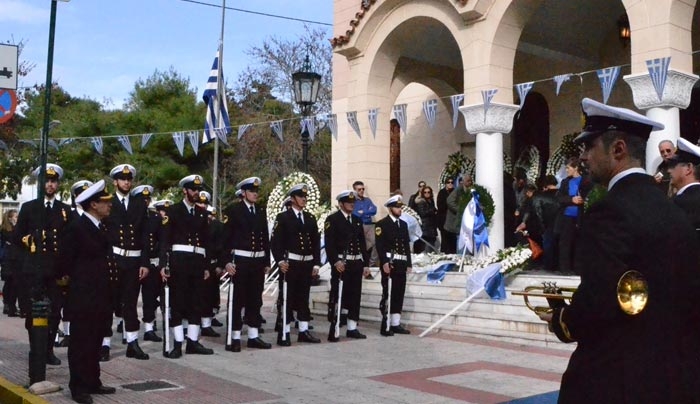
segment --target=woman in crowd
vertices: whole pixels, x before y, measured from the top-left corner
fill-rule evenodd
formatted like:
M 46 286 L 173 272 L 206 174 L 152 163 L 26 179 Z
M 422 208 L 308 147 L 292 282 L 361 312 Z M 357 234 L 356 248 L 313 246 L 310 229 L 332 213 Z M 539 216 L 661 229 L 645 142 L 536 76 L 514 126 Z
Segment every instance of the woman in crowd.
M 417 240 L 414 244 L 414 253 L 429 252 L 436 252 L 434 248 L 437 237 L 437 211 L 433 196 L 433 190 L 429 185 L 422 188 L 420 195 L 415 198 L 415 202 L 416 210 L 421 219 L 422 240 Z
M 578 157 L 572 157 L 568 159 L 565 167 L 567 176 L 561 183 L 557 196 L 560 208 L 555 227 L 555 234 L 557 234 L 559 239 L 559 271 L 565 273 L 572 273 L 574 256 L 573 255 L 576 235 L 581 216 L 583 212 L 583 205 L 586 197 L 591 188 L 592 184 L 588 179 L 581 175 L 581 166 Z
M 18 299 L 17 295 L 18 289 L 17 275 L 19 255 L 17 249 L 12 243 L 12 233 L 17 222 L 18 211 L 14 209 L 5 211 L 2 218 L 0 237 L 0 256 L 1 276 L 4 283 L 2 292 L 3 294 L 3 314 L 13 317 L 18 315 L 18 310 L 16 306 Z

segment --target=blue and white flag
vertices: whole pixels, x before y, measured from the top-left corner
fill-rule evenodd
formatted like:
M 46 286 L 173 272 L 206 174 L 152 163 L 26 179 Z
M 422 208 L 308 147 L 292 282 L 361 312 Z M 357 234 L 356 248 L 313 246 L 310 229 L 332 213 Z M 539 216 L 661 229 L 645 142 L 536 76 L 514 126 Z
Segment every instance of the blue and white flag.
M 516 87 L 520 101 L 520 108 L 521 110 L 523 106 L 526 98 L 528 94 L 534 85 L 534 82 L 527 82 L 525 83 L 521 83 L 516 85 Z
M 430 128 L 433 129 L 436 122 L 438 112 L 437 111 L 438 103 L 438 99 L 431 99 L 423 102 L 423 110 L 427 121 Z
M 301 133 L 302 133 L 306 130 L 308 130 L 310 140 L 313 141 L 315 140 L 316 127 L 315 126 L 314 117 L 306 117 L 301 119 Z
M 368 111 L 368 119 L 370 128 L 374 138 L 376 139 L 377 122 L 378 112 L 379 108 L 373 108 Z
M 464 94 L 456 94 L 458 95 L 453 95 L 450 97 L 453 110 L 453 114 L 452 118 L 453 128 L 456 128 L 459 116 L 459 107 L 462 102 L 463 102 L 464 98 Z
M 244 124 L 239 126 L 238 131 L 237 139 L 240 140 L 250 127 L 252 127 L 252 124 Z
M 58 145 L 62 147 L 63 146 L 71 143 L 76 139 L 72 138 L 66 138 L 59 140 Z
M 407 104 L 393 105 L 393 113 L 395 118 L 399 123 L 401 129 L 403 130 L 404 134 L 407 134 Z
M 608 68 L 597 70 L 597 75 L 599 79 L 601 86 L 603 94 L 603 103 L 607 104 L 609 97 L 616 82 L 619 76 L 620 72 L 621 66 L 616 66 Z
M 572 77 L 572 74 L 563 74 L 561 75 L 555 75 L 553 79 L 556 84 L 556 93 L 557 97 L 559 95 L 562 84 L 567 81 Z
M 467 280 L 466 290 L 468 295 L 478 293 L 483 289 L 493 299 L 501 300 L 506 298 L 505 285 L 505 278 L 501 272 L 502 267 L 502 263 L 497 262 L 475 271 Z
M 183 132 L 174 132 L 172 135 L 173 139 L 180 154 L 182 156 L 184 155 L 185 133 Z
M 230 123 L 225 95 L 225 91 L 217 95 L 218 89 L 219 67 L 219 52 L 217 51 L 203 95 L 203 100 L 207 107 L 205 126 L 202 142 L 203 145 L 214 139 L 215 134 L 227 145 L 226 135 L 230 133 Z M 217 122 L 217 116 L 221 115 L 221 122 Z M 220 73 L 223 81 L 223 72 Z
M 498 91 L 498 89 L 492 89 L 488 90 L 482 90 L 481 92 L 483 101 L 484 111 L 484 122 L 486 119 L 487 113 L 490 107 L 493 98 Z
M 122 145 L 125 150 L 132 156 L 133 152 L 129 137 L 125 135 L 123 135 L 117 137 L 118 142 Z
M 357 111 L 352 111 L 346 113 L 347 120 L 349 124 L 355 132 L 360 140 L 361 138 L 361 134 L 358 121 L 357 120 Z
M 101 155 L 103 154 L 103 141 L 101 137 L 93 137 L 91 140 L 92 143 L 96 151 Z
M 152 133 L 147 133 L 149 134 L 143 134 L 141 140 L 141 149 L 143 149 L 147 144 L 149 142 L 153 135 Z
M 48 146 L 52 147 L 55 151 L 59 151 L 59 146 L 54 139 L 48 139 Z
M 465 248 L 473 255 L 479 252 L 483 245 L 489 246 L 488 237 L 488 230 L 485 219 L 479 200 L 479 196 L 475 189 L 471 189 L 472 198 L 466 207 L 463 213 L 460 229 L 460 234 L 458 240 L 458 252 Z
M 663 97 L 663 92 L 664 90 L 670 64 L 671 57 L 664 58 L 659 58 L 646 61 L 647 66 L 650 76 L 653 85 L 657 93 L 659 101 L 661 101 Z
M 199 136 L 198 132 L 194 131 L 192 131 L 186 134 L 193 149 L 195 155 L 198 155 L 199 141 Z
M 432 270 L 427 273 L 426 278 L 427 282 L 435 284 L 440 284 L 445 277 L 447 272 L 453 271 L 457 268 L 456 264 L 452 262 L 448 262 L 440 265 L 436 268 Z
M 281 120 L 277 120 L 279 121 L 275 121 L 271 122 L 270 126 L 273 132 L 278 137 L 281 142 L 284 142 L 283 133 L 283 124 L 282 126 L 283 121 Z
M 337 114 L 329 114 L 327 118 L 327 124 L 332 135 L 335 140 L 337 141 L 338 131 Z

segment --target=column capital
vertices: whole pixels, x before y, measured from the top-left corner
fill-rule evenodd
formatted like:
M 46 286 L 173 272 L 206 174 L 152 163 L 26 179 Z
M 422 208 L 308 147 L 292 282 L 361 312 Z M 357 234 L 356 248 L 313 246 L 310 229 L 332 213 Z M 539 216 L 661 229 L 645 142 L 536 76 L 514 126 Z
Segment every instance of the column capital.
M 496 103 L 491 103 L 486 114 L 484 110 L 484 104 L 478 104 L 468 105 L 459 107 L 460 112 L 464 115 L 465 119 L 466 130 L 471 134 L 486 133 L 508 133 L 512 130 L 514 114 L 519 110 L 519 105 Z
M 662 98 L 660 101 L 653 85 L 650 75 L 648 73 L 625 75 L 624 79 L 632 90 L 634 103 L 637 108 L 644 110 L 659 107 L 676 107 L 682 109 L 687 108 L 691 100 L 692 89 L 699 76 L 669 69 Z

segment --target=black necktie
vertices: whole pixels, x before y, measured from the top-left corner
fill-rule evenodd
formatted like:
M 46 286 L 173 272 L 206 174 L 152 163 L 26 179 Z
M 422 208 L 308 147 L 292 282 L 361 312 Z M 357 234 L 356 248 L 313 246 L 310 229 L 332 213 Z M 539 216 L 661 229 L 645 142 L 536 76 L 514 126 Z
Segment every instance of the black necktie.
M 125 198 L 121 198 L 121 204 L 124 209 L 125 211 L 126 209 L 126 205 Z
M 302 223 L 300 224 L 304 224 L 303 217 L 302 219 L 302 214 L 300 211 L 297 216 L 299 220 Z
M 46 204 L 46 211 L 47 215 L 50 213 L 51 209 L 51 202 L 47 201 Z
M 249 209 L 251 214 L 254 215 L 255 215 L 255 211 L 253 206 L 250 206 Z
M 106 228 L 104 224 L 100 222 L 98 226 L 99 230 L 104 231 L 102 232 L 106 231 Z
M 348 222 L 348 223 L 352 224 L 351 217 L 349 214 L 346 218 Z
M 194 216 L 194 208 L 189 208 L 189 214 L 192 216 Z
M 399 229 L 401 228 L 400 221 L 401 220 L 396 220 L 396 224 Z

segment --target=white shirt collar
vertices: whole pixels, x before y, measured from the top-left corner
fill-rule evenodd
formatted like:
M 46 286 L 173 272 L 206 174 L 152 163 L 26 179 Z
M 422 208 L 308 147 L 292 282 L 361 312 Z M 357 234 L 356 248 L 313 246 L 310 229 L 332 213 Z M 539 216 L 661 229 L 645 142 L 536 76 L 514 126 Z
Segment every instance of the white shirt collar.
M 615 175 L 609 182 L 607 190 L 610 191 L 615 184 L 621 179 L 628 175 L 638 173 L 643 174 L 647 174 L 645 170 L 639 167 L 634 167 L 622 171 Z
M 249 211 L 252 206 L 255 210 L 254 204 L 250 204 L 247 200 L 244 199 L 243 201 L 248 209 Z
M 188 212 L 192 209 L 193 209 L 195 205 L 194 204 L 192 205 L 189 204 L 186 198 L 182 200 L 185 206 L 188 211 Z
M 294 215 L 298 217 L 299 214 L 303 212 L 302 211 L 295 209 L 297 208 L 292 207 L 292 209 L 294 213 Z M 303 213 L 302 216 L 303 218 Z
M 681 188 L 677 191 L 676 195 L 681 195 L 684 191 L 693 186 L 700 185 L 700 182 L 693 182 L 689 184 L 688 184 Z
M 100 222 L 100 221 L 89 213 L 87 212 L 83 212 L 83 215 L 89 219 L 97 228 L 99 228 Z
M 56 198 L 55 197 L 51 199 L 45 198 L 44 205 L 46 205 L 46 203 L 50 203 L 52 208 L 55 202 Z

